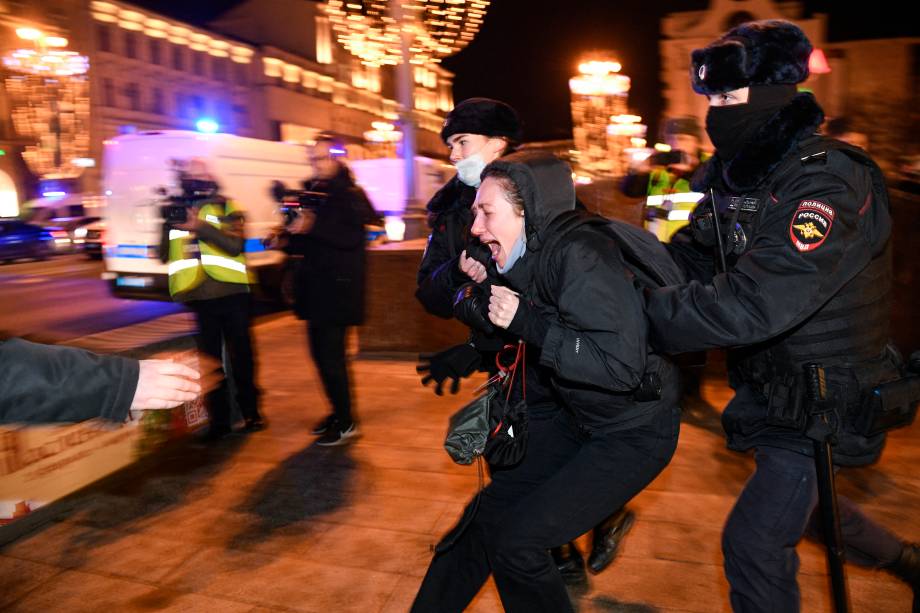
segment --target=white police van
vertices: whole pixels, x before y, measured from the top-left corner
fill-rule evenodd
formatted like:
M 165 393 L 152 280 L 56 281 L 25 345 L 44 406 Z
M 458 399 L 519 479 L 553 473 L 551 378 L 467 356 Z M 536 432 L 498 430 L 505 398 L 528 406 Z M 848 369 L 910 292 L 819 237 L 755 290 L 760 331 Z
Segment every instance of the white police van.
M 277 180 L 294 187 L 311 174 L 303 146 L 248 138 L 227 134 L 164 130 L 121 135 L 104 142 L 103 184 L 106 201 L 106 235 L 103 253 L 106 269 L 102 277 L 110 282 L 113 293 L 119 297 L 169 300 L 167 266 L 158 258 L 163 221 L 159 208 L 164 204 L 163 187 L 171 193 L 179 192 L 175 164 L 194 158 L 203 160 L 219 185 L 221 194 L 230 199 L 244 212 L 246 220 L 245 252 L 249 269 L 253 271 L 264 293 L 278 296 L 285 270 L 286 255 L 280 251 L 264 249 L 263 239 L 283 222 L 278 206 L 270 193 L 272 182 Z

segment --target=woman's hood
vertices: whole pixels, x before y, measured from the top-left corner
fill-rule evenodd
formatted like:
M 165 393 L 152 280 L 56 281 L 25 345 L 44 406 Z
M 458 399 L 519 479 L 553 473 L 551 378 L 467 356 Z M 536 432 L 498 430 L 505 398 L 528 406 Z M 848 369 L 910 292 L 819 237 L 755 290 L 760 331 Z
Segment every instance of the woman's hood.
M 531 251 L 539 250 L 542 240 L 542 232 L 557 215 L 575 208 L 575 192 L 571 168 L 567 163 L 548 153 L 524 151 L 512 154 L 498 159 L 487 166 L 483 174 L 492 169 L 497 169 L 507 173 L 519 188 L 524 201 L 525 215 L 525 228 L 527 235 L 527 248 Z

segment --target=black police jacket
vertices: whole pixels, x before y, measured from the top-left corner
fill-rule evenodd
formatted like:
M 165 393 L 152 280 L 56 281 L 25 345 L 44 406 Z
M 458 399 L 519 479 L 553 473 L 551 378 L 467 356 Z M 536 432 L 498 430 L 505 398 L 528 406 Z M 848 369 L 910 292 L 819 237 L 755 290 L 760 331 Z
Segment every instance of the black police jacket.
M 458 258 L 470 240 L 470 228 L 473 218 L 470 208 L 475 198 L 476 189 L 462 183 L 455 175 L 432 197 L 427 206 L 431 231 L 426 249 L 418 270 L 416 297 L 429 313 L 444 318 L 451 318 L 455 296 L 460 286 L 470 281 L 468 277 L 458 269 Z
M 877 166 L 861 152 L 813 134 L 824 115 L 811 94 L 800 94 L 760 131 L 758 136 L 727 165 L 713 158 L 696 178 L 694 189 L 708 194 L 693 213 L 691 225 L 677 233 L 668 248 L 691 283 L 646 292 L 646 308 L 653 347 L 672 354 L 728 346 L 731 385 L 739 391 L 722 416 L 730 448 L 742 450 L 759 445 L 778 446 L 810 454 L 812 445 L 804 435 L 803 391 L 795 379 L 805 363 L 816 362 L 826 367 L 830 393 L 837 408 L 838 445 L 834 449 L 835 463 L 858 464 L 873 461 L 879 455 L 885 435 L 868 438 L 858 435 L 851 425 L 853 414 L 860 410 L 859 397 L 871 385 L 897 376 L 896 358 L 886 348 L 888 337 L 887 303 L 890 286 L 890 252 L 887 248 L 891 225 L 884 183 Z M 711 215 L 713 198 L 719 215 Z

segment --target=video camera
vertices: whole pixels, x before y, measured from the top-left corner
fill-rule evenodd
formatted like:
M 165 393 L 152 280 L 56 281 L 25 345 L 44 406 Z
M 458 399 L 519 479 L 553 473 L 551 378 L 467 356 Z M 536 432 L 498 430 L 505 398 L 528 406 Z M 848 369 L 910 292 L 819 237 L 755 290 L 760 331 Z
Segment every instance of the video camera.
M 687 156 L 682 151 L 675 149 L 664 152 L 657 152 L 650 156 L 649 161 L 652 166 L 669 166 L 684 163 L 688 163 Z
M 301 212 L 308 210 L 314 212 L 326 202 L 328 194 L 323 192 L 308 190 L 305 185 L 303 189 L 289 189 L 280 181 L 274 180 L 270 192 L 274 200 L 279 203 L 285 226 L 290 225 Z
M 219 188 L 216 182 L 211 180 L 191 178 L 178 161 L 173 160 L 174 170 L 177 177 L 179 192 L 175 194 L 175 188 L 172 194 L 169 188 L 161 186 L 155 189 L 156 193 L 162 197 L 165 203 L 160 206 L 160 213 L 161 217 L 167 225 L 184 224 L 188 219 L 188 209 L 213 201 L 218 197 Z

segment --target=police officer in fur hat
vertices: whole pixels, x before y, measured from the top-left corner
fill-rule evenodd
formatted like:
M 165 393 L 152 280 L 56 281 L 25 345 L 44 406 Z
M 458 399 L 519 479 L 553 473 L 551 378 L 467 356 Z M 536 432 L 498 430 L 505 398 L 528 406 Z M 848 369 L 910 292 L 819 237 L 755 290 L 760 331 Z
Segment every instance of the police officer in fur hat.
M 449 159 L 457 170 L 457 174 L 433 196 L 427 206 L 431 230 L 428 245 L 419 268 L 417 298 L 429 313 L 448 319 L 453 316 L 454 299 L 459 286 L 468 281 L 467 271 L 479 281 L 485 279 L 488 254 L 480 256 L 466 252 L 470 242 L 469 228 L 472 222 L 471 206 L 480 182 L 480 175 L 485 166 L 499 157 L 516 149 L 522 138 L 522 126 L 515 109 L 500 101 L 486 98 L 470 98 L 460 103 L 448 114 L 440 135 L 449 149 Z
M 796 85 L 807 78 L 811 43 L 793 23 L 772 20 L 743 23 L 692 55 L 691 77 L 694 90 L 710 99 L 705 127 L 716 149 L 715 157 L 694 176 L 694 190 L 708 194 L 693 212 L 691 225 L 679 232 L 667 247 L 692 281 L 685 285 L 648 291 L 646 309 L 656 350 L 678 353 L 726 346 L 734 396 L 721 417 L 730 449 L 753 452 L 757 466 L 728 517 L 723 534 L 724 565 L 734 611 L 799 611 L 796 545 L 812 526 L 817 494 L 812 442 L 804 433 L 803 386 L 799 376 L 805 363 L 820 363 L 825 369 L 829 396 L 835 407 L 836 444 L 832 456 L 839 467 L 874 463 L 883 448 L 885 433 L 868 433 L 858 425 L 866 413 L 864 397 L 876 384 L 898 378 L 904 364 L 889 340 L 889 300 L 891 280 L 890 219 L 887 194 L 880 168 L 861 150 L 815 134 L 824 114 L 811 93 L 798 93 Z M 839 503 L 848 561 L 889 570 L 911 584 L 916 597 L 920 583 L 920 547 L 905 543 L 861 513 L 853 503 L 841 497 Z

